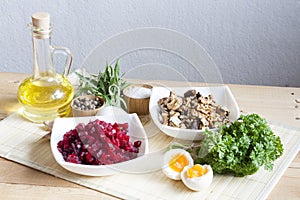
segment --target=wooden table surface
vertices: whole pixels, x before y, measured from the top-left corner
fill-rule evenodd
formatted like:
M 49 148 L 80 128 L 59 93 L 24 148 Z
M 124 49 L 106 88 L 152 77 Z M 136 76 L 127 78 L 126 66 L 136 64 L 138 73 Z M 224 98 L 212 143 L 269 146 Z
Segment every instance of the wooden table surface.
M 116 199 L 116 198 L 66 181 L 8 160 L 0 158 L 0 199 L 84 199 Z M 255 112 L 269 120 L 278 122 L 300 128 L 300 88 L 275 87 L 259 86 L 233 85 L 229 86 L 242 112 L 249 113 Z M 24 74 L 10 73 L 0 73 L 0 119 L 3 119 L 21 107 L 18 103 L 16 94 L 19 83 L 28 75 Z M 300 153 L 298 152 L 297 156 L 290 165 L 267 199 L 300 199 Z M 169 84 L 177 85 L 177 82 L 171 82 Z

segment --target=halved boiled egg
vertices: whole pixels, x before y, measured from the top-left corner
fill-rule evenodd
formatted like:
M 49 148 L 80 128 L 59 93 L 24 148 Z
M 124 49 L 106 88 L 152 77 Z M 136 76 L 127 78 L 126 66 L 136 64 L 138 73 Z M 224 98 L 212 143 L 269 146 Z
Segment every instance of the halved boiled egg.
M 181 174 L 182 170 L 186 167 L 192 167 L 194 164 L 193 160 L 190 154 L 186 151 L 182 149 L 172 149 L 168 151 L 167 151 L 164 156 L 164 164 L 162 168 L 163 173 L 168 177 L 174 180 L 180 180 L 181 178 Z
M 192 190 L 199 191 L 208 187 L 209 187 L 212 182 L 213 176 L 213 171 L 210 165 L 203 165 L 197 164 L 193 166 L 185 166 L 181 173 L 181 179 L 186 186 Z

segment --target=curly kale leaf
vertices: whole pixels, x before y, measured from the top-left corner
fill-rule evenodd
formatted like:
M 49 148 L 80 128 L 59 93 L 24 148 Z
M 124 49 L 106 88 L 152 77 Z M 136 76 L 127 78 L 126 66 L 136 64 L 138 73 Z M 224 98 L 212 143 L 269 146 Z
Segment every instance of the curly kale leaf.
M 215 144 L 207 153 L 204 157 L 203 155 L 199 158 L 198 162 L 203 163 L 209 163 L 215 172 L 220 173 L 225 173 L 229 172 L 233 173 L 237 176 L 243 176 L 253 174 L 262 166 L 267 170 L 272 170 L 274 161 L 282 155 L 283 151 L 283 146 L 279 137 L 275 135 L 265 120 L 256 114 L 251 114 L 246 116 L 242 116 L 228 127 L 224 126 L 221 127 L 219 134 L 217 134 L 207 131 L 207 135 L 210 135 L 204 142 L 202 149 L 207 149 L 207 145 Z
M 190 152 L 192 152 L 195 163 L 206 164 L 210 164 L 215 172 L 220 174 L 231 173 L 237 176 L 243 176 L 250 175 L 258 171 L 261 165 L 267 170 L 272 170 L 274 161 L 282 155 L 283 151 L 283 146 L 279 137 L 275 135 L 265 120 L 256 114 L 249 114 L 251 115 L 242 116 L 228 127 L 225 125 L 221 126 L 219 133 L 210 131 L 206 131 L 206 138 L 196 150 L 191 146 L 190 149 L 186 148 Z

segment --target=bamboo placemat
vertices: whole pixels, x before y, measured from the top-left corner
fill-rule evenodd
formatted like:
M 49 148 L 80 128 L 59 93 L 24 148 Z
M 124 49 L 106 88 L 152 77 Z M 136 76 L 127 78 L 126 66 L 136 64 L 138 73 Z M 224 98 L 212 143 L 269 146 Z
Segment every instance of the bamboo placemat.
M 150 173 L 137 175 L 120 173 L 115 175 L 104 177 L 90 177 L 78 175 L 67 171 L 57 164 L 52 155 L 50 147 L 50 142 L 46 139 L 42 139 L 46 132 L 41 125 L 31 123 L 23 119 L 17 112 L 0 122 L 0 156 L 69 181 L 96 190 L 118 197 L 128 199 L 194 199 L 262 199 L 266 198 L 287 168 L 300 149 L 300 129 L 285 126 L 271 123 L 271 127 L 276 134 L 280 136 L 284 146 L 284 153 L 282 157 L 276 161 L 273 171 L 269 172 L 261 168 L 256 174 L 242 178 L 229 176 L 215 175 L 211 186 L 206 190 L 199 192 L 193 192 L 186 188 L 181 181 L 174 181 L 167 178 L 160 170 Z M 172 139 L 159 131 L 147 116 L 141 119 L 141 120 L 149 137 L 150 153 L 166 146 Z

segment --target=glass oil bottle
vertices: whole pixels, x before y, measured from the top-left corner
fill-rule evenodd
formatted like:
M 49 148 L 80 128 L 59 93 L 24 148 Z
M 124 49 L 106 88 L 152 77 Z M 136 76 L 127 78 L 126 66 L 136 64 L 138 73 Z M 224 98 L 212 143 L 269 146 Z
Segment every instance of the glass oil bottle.
M 24 117 L 33 122 L 40 123 L 44 121 L 51 121 L 58 117 L 68 116 L 71 111 L 70 104 L 73 98 L 74 93 L 74 89 L 70 82 L 68 81 L 67 76 L 69 74 L 72 61 L 72 56 L 68 48 L 51 46 L 51 39 L 52 27 L 50 23 L 50 17 L 48 13 L 39 12 L 32 15 L 32 23 L 30 23 L 33 44 L 34 66 L 33 75 L 27 78 L 19 85 L 18 92 L 18 100 L 23 106 L 22 113 Z M 66 55 L 66 61 L 63 75 L 57 73 L 53 64 L 53 58 L 56 53 L 60 53 Z

